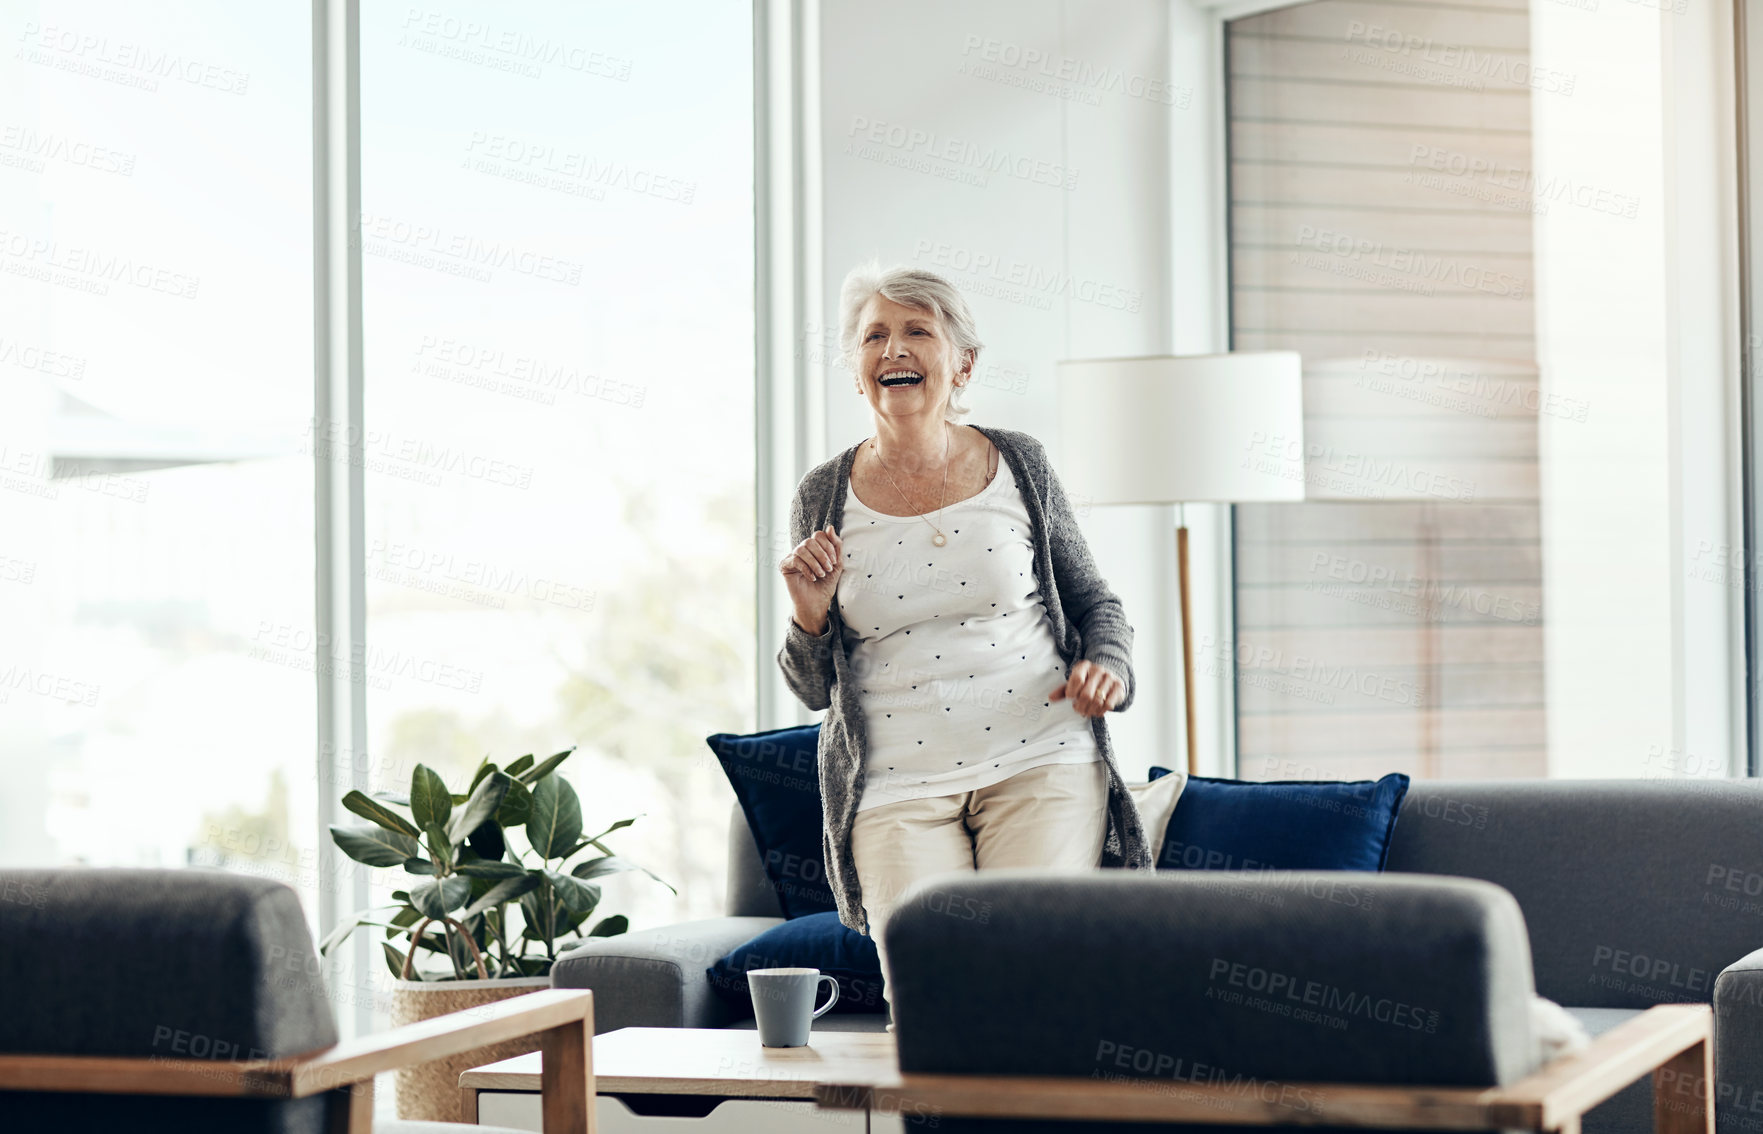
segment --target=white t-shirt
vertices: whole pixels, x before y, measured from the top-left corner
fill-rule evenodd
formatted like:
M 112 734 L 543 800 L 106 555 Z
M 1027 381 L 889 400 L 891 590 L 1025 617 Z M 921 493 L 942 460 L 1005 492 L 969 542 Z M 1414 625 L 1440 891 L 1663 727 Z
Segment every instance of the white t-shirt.
M 858 811 L 896 801 L 972 791 L 1042 764 L 1091 762 L 1099 757 L 1091 724 L 1065 700 L 1051 701 L 1048 695 L 1067 680 L 1034 575 L 1031 521 L 1007 461 L 1000 460 L 994 480 L 976 496 L 943 508 L 941 527 L 949 542 L 938 548 L 924 517 L 885 515 L 867 507 L 848 489 L 841 535 L 846 560 L 836 593 L 866 729 L 866 782 Z

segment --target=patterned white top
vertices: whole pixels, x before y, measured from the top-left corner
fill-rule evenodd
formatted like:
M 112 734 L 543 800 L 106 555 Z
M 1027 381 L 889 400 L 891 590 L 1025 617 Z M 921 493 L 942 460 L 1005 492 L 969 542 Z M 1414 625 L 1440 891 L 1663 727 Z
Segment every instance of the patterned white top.
M 992 482 L 975 496 L 944 508 L 941 526 L 949 542 L 935 547 L 933 528 L 918 516 L 890 516 L 868 508 L 849 487 L 840 534 L 846 556 L 836 597 L 866 727 L 866 775 L 858 811 L 896 801 L 969 792 L 1046 763 L 1084 763 L 1100 758 L 1091 726 L 1067 701 L 1048 698 L 1067 676 L 1035 577 L 1031 520 L 1008 463 L 1001 460 Z

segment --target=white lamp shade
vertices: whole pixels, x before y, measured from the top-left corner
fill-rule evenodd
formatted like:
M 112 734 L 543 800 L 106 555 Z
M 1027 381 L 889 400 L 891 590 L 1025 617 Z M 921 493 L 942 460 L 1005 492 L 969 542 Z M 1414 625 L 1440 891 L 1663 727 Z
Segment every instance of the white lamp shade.
M 1060 474 L 1074 492 L 1098 504 L 1302 501 L 1305 497 L 1301 359 L 1294 351 L 1062 361 L 1057 364 L 1061 435 Z

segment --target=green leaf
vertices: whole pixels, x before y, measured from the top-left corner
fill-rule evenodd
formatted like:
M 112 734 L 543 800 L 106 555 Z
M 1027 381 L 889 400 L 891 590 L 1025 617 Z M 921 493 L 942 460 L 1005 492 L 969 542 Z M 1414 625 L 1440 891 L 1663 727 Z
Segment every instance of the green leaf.
M 448 837 L 454 845 L 462 843 L 481 825 L 496 815 L 513 782 L 512 778 L 499 772 L 492 772 L 477 785 L 448 825 Z
M 456 873 L 469 877 L 500 880 L 525 876 L 528 872 L 522 867 L 515 863 L 499 861 L 479 861 L 460 864 L 456 869 Z
M 329 950 L 347 938 L 354 929 L 364 924 L 375 924 L 373 914 L 379 910 L 394 908 L 387 906 L 372 908 L 358 912 L 346 918 L 320 943 L 319 950 L 321 955 L 327 954 Z
M 580 839 L 581 831 L 581 811 L 578 797 L 569 782 L 558 776 L 547 776 L 533 788 L 531 810 L 526 823 L 528 839 L 534 850 L 546 859 L 559 858 Z
M 411 891 L 410 902 L 425 917 L 439 919 L 466 902 L 470 895 L 470 879 L 458 875 L 422 883 Z
M 349 857 L 370 866 L 400 866 L 406 859 L 419 856 L 422 850 L 414 838 L 376 826 L 344 827 L 333 825 L 329 828 L 335 844 Z
M 596 884 L 578 879 L 570 875 L 546 869 L 543 876 L 551 885 L 557 898 L 571 915 L 584 915 L 593 911 L 601 896 L 601 888 Z
M 503 832 L 498 823 L 496 816 L 492 816 L 473 831 L 469 837 L 468 844 L 471 851 L 483 860 L 501 860 L 506 852 L 506 843 Z
M 389 967 L 394 977 L 402 978 L 405 955 L 388 942 L 381 942 Z M 413 966 L 412 973 L 413 979 L 421 979 Z
M 410 791 L 411 808 L 416 824 L 425 830 L 431 826 L 445 827 L 452 810 L 451 797 L 441 777 L 426 765 L 418 764 L 413 772 Z
M 596 878 L 619 872 L 639 869 L 633 863 L 615 856 L 605 856 L 577 864 L 570 872 L 572 876 L 585 880 Z
M 554 939 L 565 926 L 565 914 L 560 902 L 548 894 L 548 887 L 539 887 L 521 896 L 520 901 L 524 922 L 522 937 L 535 941 L 548 942 Z
M 616 831 L 633 825 L 639 816 L 618 821 L 596 835 L 584 840 L 585 843 L 593 843 Z
M 535 786 L 550 775 L 575 749 L 572 745 L 571 748 L 553 755 L 537 765 L 519 774 L 517 778 L 529 786 Z
M 409 874 L 432 876 L 436 873 L 433 862 L 426 858 L 420 857 L 412 857 L 403 863 L 404 868 Z
M 631 861 L 616 856 L 608 855 L 578 864 L 570 871 L 576 878 L 589 879 L 623 871 L 638 871 L 667 887 L 677 895 L 676 889 L 649 869 Z
M 529 789 L 516 780 L 510 784 L 507 795 L 496 815 L 496 823 L 505 830 L 519 827 L 526 823 L 530 815 L 531 793 Z
M 480 763 L 473 776 L 467 792 L 474 791 L 484 777 L 498 770 L 496 765 L 490 761 L 486 755 Z
M 505 773 L 513 777 L 518 777 L 534 764 L 534 757 L 531 753 L 520 757 L 513 761 L 506 767 Z
M 603 937 L 620 935 L 628 931 L 629 921 L 625 914 L 609 915 L 596 924 L 589 933 L 589 937 Z
M 539 879 L 536 873 L 523 873 L 519 876 L 502 880 L 465 908 L 460 916 L 461 920 L 477 916 L 506 902 L 517 899 L 538 886 Z
M 412 837 L 419 835 L 417 827 L 385 805 L 357 790 L 352 790 L 343 797 L 342 804 L 348 810 L 388 830 Z
M 422 916 L 413 906 L 405 905 L 391 921 L 392 926 L 404 928 L 409 928 L 421 920 Z
M 428 850 L 431 856 L 436 859 L 440 867 L 445 870 L 450 870 L 452 863 L 452 846 L 444 829 L 438 823 L 426 827 L 424 832 Z

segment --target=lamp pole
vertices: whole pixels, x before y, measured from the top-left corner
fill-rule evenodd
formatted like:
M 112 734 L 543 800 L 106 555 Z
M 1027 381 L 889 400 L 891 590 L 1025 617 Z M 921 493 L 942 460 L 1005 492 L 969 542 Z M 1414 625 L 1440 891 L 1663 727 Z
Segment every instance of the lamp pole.
M 1185 505 L 1177 504 L 1178 520 L 1175 533 L 1176 537 L 1183 673 L 1183 703 L 1185 715 L 1186 762 L 1189 775 L 1198 774 L 1194 666 L 1192 643 L 1191 591 L 1189 557 L 1189 531 L 1185 523 Z

